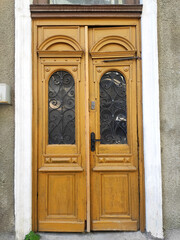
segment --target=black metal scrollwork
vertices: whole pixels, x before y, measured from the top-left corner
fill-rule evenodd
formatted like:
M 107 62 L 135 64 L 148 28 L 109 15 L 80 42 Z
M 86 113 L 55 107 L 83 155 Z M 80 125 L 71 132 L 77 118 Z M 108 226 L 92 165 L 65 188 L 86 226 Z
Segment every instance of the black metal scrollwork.
M 127 144 L 127 118 L 126 95 L 126 82 L 124 76 L 119 72 L 115 71 L 106 72 L 102 77 L 100 81 L 100 128 L 101 140 L 101 144 Z
M 48 120 L 49 144 L 75 144 L 75 85 L 74 80 L 70 73 L 63 71 L 57 71 L 51 76 L 49 80 L 48 97 Z

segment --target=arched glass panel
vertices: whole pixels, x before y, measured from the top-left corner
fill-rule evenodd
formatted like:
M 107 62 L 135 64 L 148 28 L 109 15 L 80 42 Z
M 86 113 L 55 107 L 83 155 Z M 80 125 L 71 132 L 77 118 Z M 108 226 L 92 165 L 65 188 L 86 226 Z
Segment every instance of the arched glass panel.
M 101 144 L 127 144 L 127 119 L 126 86 L 126 82 L 124 76 L 120 72 L 114 71 L 106 72 L 102 77 L 100 81 L 100 128 L 101 140 Z
M 74 80 L 70 73 L 63 71 L 57 71 L 50 77 L 48 87 L 48 128 L 49 138 L 48 140 L 49 144 L 75 144 L 75 85 Z

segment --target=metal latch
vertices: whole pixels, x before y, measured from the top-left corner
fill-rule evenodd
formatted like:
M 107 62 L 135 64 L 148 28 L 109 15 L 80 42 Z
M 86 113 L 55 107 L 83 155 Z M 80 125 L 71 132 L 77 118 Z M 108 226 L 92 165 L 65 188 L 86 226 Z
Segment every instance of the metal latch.
M 102 62 L 113 62 L 120 61 L 131 60 L 135 60 L 133 59 L 138 60 L 139 58 L 139 60 L 143 59 L 140 57 L 121 57 L 123 58 L 118 58 L 105 60 Z

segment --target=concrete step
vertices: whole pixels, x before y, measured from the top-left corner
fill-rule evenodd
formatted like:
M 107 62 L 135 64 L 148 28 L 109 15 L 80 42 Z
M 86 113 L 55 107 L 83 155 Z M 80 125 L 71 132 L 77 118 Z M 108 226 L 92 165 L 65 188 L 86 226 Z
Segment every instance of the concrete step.
M 144 234 L 143 234 L 140 232 L 98 232 L 94 233 L 55 233 L 57 234 L 49 233 L 40 233 L 41 239 L 42 240 L 148 240 L 153 239 Z

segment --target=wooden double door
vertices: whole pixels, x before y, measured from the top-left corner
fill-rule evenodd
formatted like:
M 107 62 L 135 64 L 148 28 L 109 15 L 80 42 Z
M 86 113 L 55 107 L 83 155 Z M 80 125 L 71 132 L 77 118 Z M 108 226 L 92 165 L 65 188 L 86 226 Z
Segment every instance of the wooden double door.
M 34 143 L 37 150 L 37 190 L 38 194 L 37 203 L 37 225 L 39 231 L 71 232 L 120 230 L 135 231 L 139 229 L 139 186 L 138 145 L 137 90 L 138 70 L 137 55 L 140 50 L 137 34 L 137 25 L 121 26 L 65 26 L 44 24 L 37 28 L 34 37 L 37 47 L 37 70 L 34 82 L 34 102 L 36 106 L 37 126 L 37 142 Z

